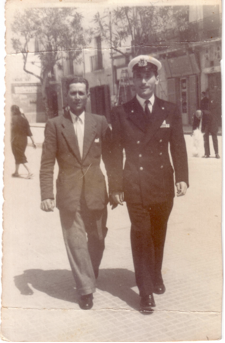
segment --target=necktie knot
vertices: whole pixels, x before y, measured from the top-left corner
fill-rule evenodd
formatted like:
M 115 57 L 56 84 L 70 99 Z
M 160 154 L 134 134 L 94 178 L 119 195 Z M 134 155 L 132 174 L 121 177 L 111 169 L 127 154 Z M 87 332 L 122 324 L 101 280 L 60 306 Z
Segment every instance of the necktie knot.
M 151 118 L 152 109 L 152 105 L 150 100 L 145 100 L 145 111 L 146 119 L 149 121 Z

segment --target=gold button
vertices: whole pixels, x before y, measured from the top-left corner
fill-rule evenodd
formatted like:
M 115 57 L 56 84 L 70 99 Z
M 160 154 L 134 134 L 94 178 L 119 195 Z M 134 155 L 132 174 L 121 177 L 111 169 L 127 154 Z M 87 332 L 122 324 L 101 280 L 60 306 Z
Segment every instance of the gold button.
M 162 140 L 161 138 L 159 142 L 160 142 L 161 144 Z
M 140 170 L 143 170 L 143 167 L 140 167 Z
M 142 157 L 142 154 L 139 154 L 139 157 Z
M 137 141 L 137 144 L 140 144 L 140 141 Z
M 162 153 L 161 151 L 159 155 L 162 155 Z
M 163 167 L 163 165 L 161 165 L 161 170 Z

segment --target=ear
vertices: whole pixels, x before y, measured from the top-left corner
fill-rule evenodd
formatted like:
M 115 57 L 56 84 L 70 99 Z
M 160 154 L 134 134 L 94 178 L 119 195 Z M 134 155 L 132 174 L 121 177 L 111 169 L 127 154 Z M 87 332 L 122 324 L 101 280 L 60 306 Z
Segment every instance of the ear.
M 158 75 L 154 78 L 156 78 L 156 80 L 155 84 L 158 85 L 159 81 L 159 75 Z

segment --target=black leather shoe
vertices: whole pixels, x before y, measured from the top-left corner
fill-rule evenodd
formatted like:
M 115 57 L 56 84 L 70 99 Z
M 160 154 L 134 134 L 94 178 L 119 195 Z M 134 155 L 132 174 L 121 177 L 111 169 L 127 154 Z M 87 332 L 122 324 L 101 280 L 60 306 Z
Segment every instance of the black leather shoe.
M 218 153 L 217 155 L 216 153 L 215 158 L 220 159 L 220 157 Z
M 79 304 L 80 308 L 84 310 L 88 310 L 92 308 L 93 306 L 93 297 L 92 293 L 90 294 L 84 295 L 80 297 Z
M 161 294 L 165 293 L 166 289 L 164 284 L 162 283 L 158 284 L 155 284 L 154 287 L 153 292 L 156 294 Z
M 152 307 L 155 307 L 155 303 L 153 295 L 152 294 L 150 295 L 146 295 L 148 296 L 141 297 L 140 305 L 140 309 L 139 311 L 143 314 L 152 314 L 154 310 L 153 311 Z

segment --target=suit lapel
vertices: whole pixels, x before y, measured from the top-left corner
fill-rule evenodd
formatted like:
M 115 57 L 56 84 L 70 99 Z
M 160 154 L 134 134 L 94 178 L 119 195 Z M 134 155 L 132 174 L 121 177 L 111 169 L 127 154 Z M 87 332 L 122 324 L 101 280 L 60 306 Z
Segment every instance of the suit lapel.
M 81 163 L 81 159 L 78 144 L 77 139 L 75 133 L 73 123 L 70 114 L 68 110 L 65 110 L 64 113 L 62 121 L 62 132 L 67 142 L 73 153 L 80 163 Z
M 156 133 L 158 129 L 159 129 L 163 122 L 166 118 L 168 114 L 168 113 L 163 105 L 163 103 L 156 97 L 155 96 L 155 101 L 152 114 L 153 114 L 153 118 L 152 122 L 148 127 L 147 131 L 146 138 L 144 141 L 144 144 L 147 144 L 152 138 Z
M 128 109 L 128 119 L 132 121 L 136 126 L 144 132 L 146 132 L 146 122 L 145 117 L 142 106 L 140 104 L 136 98 L 136 95 L 129 104 Z
M 84 135 L 83 154 L 83 160 L 84 160 L 96 135 L 96 123 L 91 113 L 85 113 L 85 120 Z

